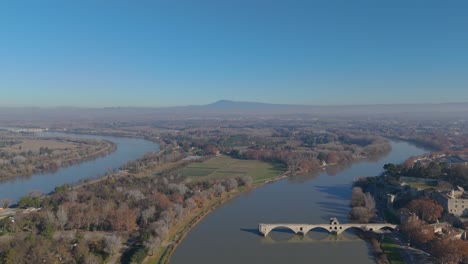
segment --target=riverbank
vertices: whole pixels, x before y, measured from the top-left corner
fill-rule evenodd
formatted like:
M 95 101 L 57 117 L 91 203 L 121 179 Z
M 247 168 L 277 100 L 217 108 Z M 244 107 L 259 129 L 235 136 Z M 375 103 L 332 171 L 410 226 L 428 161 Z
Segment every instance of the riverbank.
M 59 186 L 79 184 L 85 181 L 91 181 L 99 177 L 100 178 L 111 170 L 119 169 L 122 165 L 139 158 L 150 151 L 155 152 L 159 151 L 159 145 L 148 140 L 118 137 L 70 134 L 51 132 L 46 132 L 38 138 L 46 137 L 61 138 L 66 137 L 81 140 L 87 140 L 108 141 L 113 143 L 112 152 L 107 155 L 100 156 L 95 159 L 85 161 L 66 167 L 61 168 L 53 172 L 43 173 L 39 173 L 28 176 L 0 180 L 0 199 L 7 199 L 14 203 L 18 202 L 22 197 L 26 196 L 32 191 L 39 191 L 44 194 L 52 192 Z
M 378 242 L 382 240 L 382 235 L 369 231 L 356 230 L 357 235 L 363 240 L 367 242 L 370 248 L 370 249 L 374 255 L 375 260 L 377 264 L 383 264 L 394 263 L 389 261 L 380 242 Z M 391 259 L 394 260 L 396 259 Z
M 226 203 L 244 193 L 258 188 L 285 178 L 291 173 L 288 171 L 274 177 L 255 182 L 253 186 L 248 188 L 244 187 L 240 187 L 234 192 L 228 193 L 219 199 L 202 208 L 200 211 L 194 212 L 181 224 L 173 227 L 169 231 L 170 236 L 165 242 L 166 246 L 161 247 L 158 252 L 156 252 L 154 256 L 147 257 L 143 263 L 156 264 L 156 263 L 161 264 L 169 263 L 171 256 L 180 244 L 190 232 L 194 228 L 211 213 Z
M 335 243 L 331 244 L 326 241 L 302 241 L 298 244 L 288 241 L 289 234 L 278 232 L 274 234 L 278 239 L 274 241 L 267 241 L 256 234 L 259 222 L 320 223 L 334 216 L 344 220 L 348 216 L 352 182 L 362 176 L 380 174 L 384 165 L 388 163 L 400 163 L 410 156 L 418 155 L 424 151 L 406 142 L 392 142 L 392 151 L 385 156 L 377 160 L 362 160 L 337 171 L 325 170 L 321 173 L 308 175 L 275 182 L 253 191 L 247 195 L 242 195 L 226 204 L 214 213 L 207 216 L 188 234 L 171 257 L 170 262 L 175 264 L 182 263 L 241 263 L 266 262 L 274 264 L 287 263 L 293 254 L 295 262 L 302 263 L 310 262 L 311 255 L 317 263 L 340 263 L 348 261 L 355 263 L 375 263 L 374 253 L 370 251 L 371 247 L 367 242 L 360 239 L 351 243 Z
M 61 169 L 106 156 L 116 151 L 117 147 L 115 143 L 108 140 L 89 140 L 62 138 L 53 138 L 39 139 L 27 139 L 20 142 L 7 148 L 2 148 L 4 155 L 14 155 L 9 163 L 5 159 L 0 160 L 0 180 L 6 180 L 28 177 L 35 174 L 43 174 L 55 172 Z

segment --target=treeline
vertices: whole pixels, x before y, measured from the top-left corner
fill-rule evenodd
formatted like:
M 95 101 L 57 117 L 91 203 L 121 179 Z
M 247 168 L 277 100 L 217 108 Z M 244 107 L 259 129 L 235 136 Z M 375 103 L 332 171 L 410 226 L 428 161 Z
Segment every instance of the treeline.
M 421 178 L 436 179 L 447 182 L 455 186 L 461 186 L 468 189 L 468 165 L 462 164 L 454 164 L 450 165 L 445 163 L 434 162 L 430 162 L 427 166 L 423 165 L 419 163 L 409 166 L 406 164 L 402 164 L 398 165 L 394 164 L 388 164 L 384 165 L 385 173 L 398 179 L 401 175 L 412 177 Z
M 0 263 L 31 263 L 38 260 L 48 263 L 102 263 L 108 260 L 128 238 L 132 242 L 123 262 L 140 262 L 149 252 L 160 247 L 167 238 L 169 229 L 183 220 L 186 216 L 228 193 L 235 190 L 240 186 L 251 186 L 253 180 L 249 177 L 234 179 L 210 180 L 195 182 L 188 182 L 183 178 L 175 175 L 164 177 L 125 177 L 109 176 L 106 180 L 74 189 L 58 188 L 56 193 L 42 197 L 36 196 L 22 198 L 19 204 L 24 207 L 43 207 L 39 211 L 23 214 L 16 214 L 14 222 L 7 218 L 0 222 L 1 235 L 10 234 L 10 238 L 0 240 Z
M 121 170 L 126 170 L 131 173 L 139 173 L 143 171 L 150 170 L 156 168 L 156 167 L 167 163 L 176 162 L 181 160 L 188 155 L 179 151 L 173 150 L 170 147 L 159 152 L 152 152 L 150 151 L 146 153 L 140 158 L 134 161 L 127 162 L 127 163 L 121 166 Z
M 0 150 L 0 178 L 9 178 L 19 176 L 27 176 L 38 173 L 53 172 L 60 168 L 70 166 L 88 160 L 92 160 L 109 154 L 116 150 L 117 146 L 112 142 L 104 140 L 81 140 L 59 139 L 71 142 L 77 146 L 76 149 L 66 149 L 54 150 L 47 147 L 40 147 L 38 151 L 23 151 L 18 153 Z M 49 139 L 53 141 L 58 139 Z
M 444 263 L 466 263 L 468 260 L 468 242 L 461 240 L 451 238 L 445 235 L 451 232 L 445 229 L 442 236 L 435 233 L 435 225 L 443 216 L 443 208 L 437 201 L 430 199 L 430 193 L 421 194 L 416 198 L 409 192 L 398 195 L 393 204 L 395 209 L 397 209 L 402 217 L 390 220 L 393 222 L 400 224 L 399 231 L 403 234 L 405 238 L 409 238 L 407 242 L 418 247 L 423 249 Z M 370 177 L 366 178 L 361 178 L 353 184 L 365 189 L 376 183 L 376 177 Z M 353 197 L 358 197 L 362 201 L 364 197 L 360 190 L 353 189 Z M 444 216 L 445 220 L 453 221 L 454 217 Z M 454 222 L 454 226 L 463 226 L 458 220 Z M 356 203 L 353 198 L 352 203 Z M 388 171 L 389 166 L 386 165 Z
M 288 129 L 280 128 L 267 133 L 271 133 L 271 136 L 257 136 L 259 132 L 251 135 L 245 134 L 229 134 L 233 132 L 229 129 L 194 130 L 182 131 L 176 135 L 166 134 L 161 141 L 167 146 L 194 155 L 213 155 L 219 152 L 235 158 L 257 160 L 285 164 L 291 172 L 296 172 L 300 173 L 309 172 L 328 164 L 348 163 L 356 159 L 373 157 L 387 153 L 392 149 L 387 139 L 366 133 L 361 135 L 349 132 L 317 132 L 305 128 L 297 129 Z
M 460 239 L 455 239 L 448 237 L 440 236 L 436 234 L 434 224 L 442 217 L 443 207 L 435 201 L 425 196 L 424 196 L 408 201 L 401 210 L 406 213 L 407 217 L 401 222 L 400 228 L 400 232 L 410 239 L 408 243 L 424 249 L 443 263 L 466 263 L 468 260 L 468 242 Z M 451 233 L 449 231 L 442 232 L 445 234 Z
M 272 148 L 253 146 L 243 150 L 235 149 L 230 149 L 226 150 L 226 154 L 235 158 L 257 160 L 269 162 L 283 163 L 287 166 L 289 171 L 302 173 L 315 170 L 326 164 L 347 163 L 359 158 L 368 157 L 388 152 L 392 149 L 387 140 L 377 137 L 372 139 L 367 136 L 366 140 L 373 140 L 363 148 L 357 145 L 350 145 L 333 142 L 327 145 L 317 146 L 309 150 L 303 150 L 299 151 L 292 148 Z
M 191 131 L 184 135 L 179 135 L 174 136 L 170 135 L 165 139 L 167 144 L 172 141 L 168 138 L 172 138 L 175 143 L 185 151 L 188 151 L 194 147 L 199 155 L 210 155 L 219 150 L 222 152 L 237 147 L 258 147 L 260 146 L 268 148 L 276 148 L 286 144 L 286 140 L 279 140 L 266 137 L 255 136 L 244 134 L 229 134 L 224 131 L 218 130 L 214 130 L 212 131 Z
M 433 224 L 437 222 L 442 217 L 443 207 L 435 201 L 428 198 L 428 197 L 423 196 L 415 200 L 412 200 L 405 205 L 401 210 L 406 211 L 409 216 L 405 219 L 403 221 L 400 226 L 400 231 L 408 237 L 411 238 L 410 243 L 416 245 L 420 248 L 423 248 L 443 263 L 466 263 L 468 260 L 468 242 L 460 239 L 454 239 L 449 237 L 439 236 L 435 233 L 435 229 Z M 449 231 L 442 232 L 446 235 Z
M 371 221 L 376 215 L 377 210 L 376 209 L 376 203 L 374 197 L 368 192 L 364 193 L 361 187 L 353 187 L 350 205 L 351 205 L 351 211 L 349 217 L 352 222 L 363 223 L 367 223 Z

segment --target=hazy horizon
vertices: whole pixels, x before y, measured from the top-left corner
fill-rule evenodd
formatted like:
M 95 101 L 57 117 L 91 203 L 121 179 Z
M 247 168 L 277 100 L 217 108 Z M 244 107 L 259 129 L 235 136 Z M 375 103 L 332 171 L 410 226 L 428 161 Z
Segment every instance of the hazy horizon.
M 191 2 L 77 1 L 12 1 L 0 3 L 0 107 L 50 107 L 65 106 L 90 108 L 115 107 L 159 107 L 208 104 L 223 99 L 280 104 L 307 105 L 357 105 L 468 102 L 468 44 L 466 2 L 414 1 L 379 2 L 367 0 L 349 2 L 336 0 L 332 1 L 237 1 L 229 3 L 214 1 Z
M 235 104 L 232 106 L 238 106 L 241 104 L 250 104 L 258 106 L 280 106 L 303 107 L 351 107 L 362 107 L 385 106 L 399 106 L 397 105 L 406 106 L 427 106 L 467 104 L 468 106 L 468 101 L 441 102 L 429 103 L 425 102 L 415 103 L 407 102 L 409 103 L 372 103 L 350 104 L 310 104 L 278 103 L 267 102 L 251 101 L 241 101 L 225 99 L 221 99 L 205 104 L 185 104 L 158 106 L 135 106 L 131 105 L 125 106 L 118 105 L 112 106 L 85 106 L 67 105 L 45 106 L 0 106 L 0 108 L 35 109 L 58 109 L 62 108 L 79 109 L 108 109 L 131 108 L 149 108 L 147 109 L 169 108 L 202 107 L 215 105 L 226 102 Z

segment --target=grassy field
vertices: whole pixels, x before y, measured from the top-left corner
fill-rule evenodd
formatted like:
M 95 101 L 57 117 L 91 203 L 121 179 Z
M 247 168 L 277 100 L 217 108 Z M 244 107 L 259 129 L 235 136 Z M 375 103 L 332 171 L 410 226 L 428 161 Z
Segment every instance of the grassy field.
M 236 177 L 251 176 L 254 182 L 264 180 L 282 174 L 286 169 L 280 164 L 273 164 L 259 161 L 234 159 L 226 156 L 218 156 L 203 162 L 194 162 L 176 172 L 182 175 L 201 179 L 214 178 L 223 178 Z
M 400 251 L 396 246 L 398 246 L 392 242 L 391 239 L 385 237 L 381 245 L 382 249 L 387 256 L 387 258 L 391 264 L 404 264 L 404 262 L 401 256 Z
M 286 168 L 281 164 L 273 164 L 259 161 L 234 159 L 227 156 L 218 156 L 202 162 L 195 162 L 183 168 L 179 169 L 176 173 L 195 179 L 227 178 L 234 177 L 250 176 L 257 185 L 263 183 L 266 179 L 270 179 L 285 172 Z M 171 228 L 168 241 L 177 242 L 168 246 L 159 248 L 154 256 L 147 258 L 144 263 L 167 263 L 177 243 L 181 241 L 191 228 L 197 224 L 205 216 L 210 212 L 223 203 L 243 191 L 244 187 L 240 188 L 215 200 L 203 205 L 203 207 L 187 216 L 179 225 Z
M 420 190 L 431 189 L 431 188 L 435 188 L 435 186 L 422 183 L 418 182 L 405 182 L 408 184 L 412 187 L 416 188 Z

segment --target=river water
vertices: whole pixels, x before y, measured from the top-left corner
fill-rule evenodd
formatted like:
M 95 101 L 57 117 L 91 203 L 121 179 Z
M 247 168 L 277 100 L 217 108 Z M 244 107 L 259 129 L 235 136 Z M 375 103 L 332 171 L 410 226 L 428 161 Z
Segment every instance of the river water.
M 54 190 L 55 187 L 65 184 L 76 183 L 86 179 L 95 178 L 106 173 L 110 169 L 116 169 L 126 162 L 137 159 L 147 152 L 151 151 L 155 152 L 159 151 L 159 144 L 147 140 L 141 139 L 118 137 L 90 135 L 66 134 L 62 133 L 48 132 L 42 133 L 38 136 L 58 136 L 78 138 L 104 139 L 112 142 L 117 145 L 117 149 L 109 155 L 68 167 L 60 169 L 53 173 L 35 174 L 31 176 L 20 177 L 0 181 L 0 199 L 6 198 L 15 202 L 33 190 L 38 190 L 44 193 L 48 193 Z
M 289 178 L 276 182 L 243 194 L 227 203 L 209 215 L 191 231 L 175 251 L 170 262 L 174 264 L 183 263 L 325 263 L 375 263 L 368 244 L 364 241 L 359 239 L 352 231 L 346 231 L 341 237 L 314 230 L 303 236 L 295 235 L 286 230 L 274 230 L 266 237 L 259 236 L 257 232 L 259 223 L 327 223 L 330 217 L 337 217 L 340 222 L 347 222 L 351 192 L 351 186 L 354 179 L 363 176 L 373 176 L 381 174 L 383 165 L 387 163 L 401 163 L 410 156 L 422 154 L 426 151 L 405 142 L 392 142 L 392 151 L 384 157 L 376 161 L 364 161 L 355 163 L 347 168 L 336 173 L 331 171 L 313 175 L 307 175 Z

